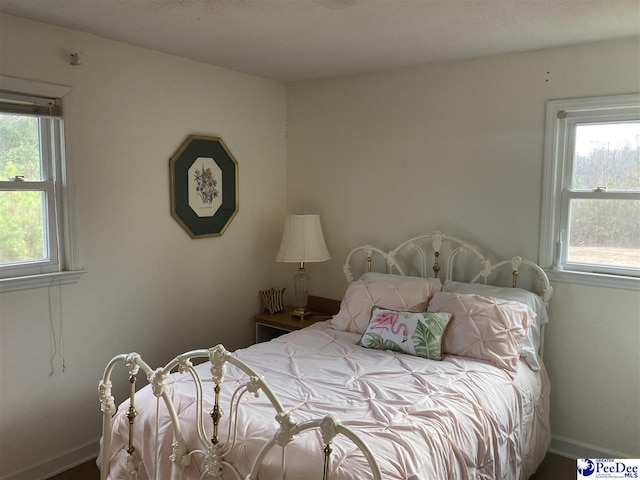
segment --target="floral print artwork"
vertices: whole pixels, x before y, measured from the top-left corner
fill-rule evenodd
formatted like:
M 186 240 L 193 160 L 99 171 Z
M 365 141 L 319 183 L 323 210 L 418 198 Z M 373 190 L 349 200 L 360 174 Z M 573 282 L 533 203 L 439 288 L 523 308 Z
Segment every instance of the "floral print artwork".
M 405 353 L 434 360 L 442 360 L 441 346 L 444 331 L 451 317 L 449 313 L 403 312 L 383 309 L 373 306 L 370 322 L 358 345 L 368 348 L 388 350 Z
M 222 205 L 223 189 L 222 191 L 223 183 L 222 170 L 212 157 L 198 157 L 193 163 L 188 170 L 188 198 L 189 206 L 197 216 L 202 218 L 214 216 L 218 211 Z
M 205 168 L 204 165 L 200 169 L 196 169 L 195 172 L 196 191 L 203 204 L 210 205 L 212 204 L 214 199 L 218 197 L 219 193 L 217 186 L 217 182 L 210 168 Z

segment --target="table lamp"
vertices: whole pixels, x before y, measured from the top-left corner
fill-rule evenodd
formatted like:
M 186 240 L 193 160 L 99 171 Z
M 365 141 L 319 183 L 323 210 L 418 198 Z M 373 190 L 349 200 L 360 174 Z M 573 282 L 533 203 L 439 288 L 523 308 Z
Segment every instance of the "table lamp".
M 323 235 L 319 215 L 289 215 L 286 219 L 281 245 L 276 258 L 278 262 L 299 263 L 299 269 L 294 277 L 295 309 L 291 315 L 298 318 L 304 318 L 312 313 L 306 309 L 308 298 L 310 276 L 305 272 L 304 264 L 308 262 L 320 262 L 329 260 L 331 256 L 326 246 Z

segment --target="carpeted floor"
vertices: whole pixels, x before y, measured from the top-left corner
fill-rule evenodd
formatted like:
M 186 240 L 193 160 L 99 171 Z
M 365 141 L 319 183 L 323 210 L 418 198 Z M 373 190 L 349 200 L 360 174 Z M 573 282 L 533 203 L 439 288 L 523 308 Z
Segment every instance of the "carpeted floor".
M 95 458 L 94 460 L 87 462 L 67 471 L 50 478 L 49 480 L 100 480 L 100 473 L 98 467 L 97 469 Z
M 572 459 L 549 453 L 548 453 L 543 462 L 530 480 L 574 480 L 576 477 L 576 461 Z M 98 468 L 96 466 L 95 459 L 72 469 L 50 478 L 49 480 L 99 480 L 100 476 Z
M 575 459 L 565 457 L 557 455 L 551 453 L 547 453 L 546 457 L 534 475 L 529 480 L 575 480 L 577 476 L 577 465 Z

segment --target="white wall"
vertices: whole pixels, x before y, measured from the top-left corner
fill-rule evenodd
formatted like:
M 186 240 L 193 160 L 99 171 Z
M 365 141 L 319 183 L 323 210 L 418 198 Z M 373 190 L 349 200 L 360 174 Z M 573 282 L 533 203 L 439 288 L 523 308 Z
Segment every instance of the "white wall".
M 333 261 L 309 265 L 314 293 L 339 299 L 346 288 L 340 270 L 347 251 L 363 242 L 389 246 L 409 236 L 437 229 L 476 240 L 496 253 L 537 258 L 541 189 L 544 103 L 547 99 L 637 92 L 640 84 L 639 41 L 635 39 L 291 85 L 286 90 L 282 84 L 114 42 L 81 33 L 0 15 L 0 74 L 73 87 L 70 151 L 77 165 L 82 265 L 89 271 L 77 285 L 0 294 L 0 478 L 38 478 L 35 474 L 94 453 L 100 425 L 96 386 L 106 361 L 116 353 L 136 350 L 156 365 L 184 350 L 223 341 L 231 349 L 251 342 L 253 330 L 251 316 L 260 308 L 256 290 L 289 281 L 292 266 L 274 264 L 285 211 L 320 213 Z M 638 293 L 556 283 L 545 357 L 553 384 L 552 419 L 554 435 L 570 446 L 585 444 L 617 453 L 640 457 L 640 299 Z M 192 241 L 169 214 L 168 160 L 188 134 L 221 135 L 239 162 L 240 211 L 222 237 Z M 66 372 L 61 374 L 59 358 L 50 377 L 50 320 L 56 327 L 62 317 Z M 83 66 L 70 67 L 67 56 L 70 51 L 83 52 Z
M 340 299 L 346 288 L 340 268 L 350 248 L 369 243 L 389 248 L 412 236 L 439 230 L 473 240 L 506 258 L 518 254 L 536 261 L 538 256 L 545 101 L 552 99 L 639 92 L 640 86 L 640 44 L 637 38 L 624 40 L 348 77 L 288 85 L 287 200 L 288 212 L 320 213 L 332 261 L 309 265 L 313 293 Z M 640 295 L 636 292 L 556 283 L 556 294 L 551 303 L 545 358 L 552 383 L 552 426 L 554 445 L 567 451 L 569 447 L 592 447 L 618 455 L 640 457 Z M 277 269 L 284 283 L 291 272 Z
M 152 365 L 160 365 L 182 351 L 222 342 L 231 349 L 251 343 L 253 335 L 252 315 L 260 308 L 258 289 L 269 287 L 274 255 L 277 250 L 285 213 L 286 93 L 283 84 L 102 39 L 94 36 L 2 15 L 0 19 L 0 74 L 73 87 L 69 151 L 76 161 L 82 266 L 89 272 L 75 285 L 0 294 L 0 478 L 34 478 L 56 465 L 56 461 L 37 469 L 34 465 L 69 453 L 61 462 L 78 460 L 78 456 L 94 454 L 101 425 L 96 386 L 106 363 L 114 354 L 136 350 Z M 192 240 L 170 214 L 169 159 L 189 134 L 221 136 L 239 163 L 239 212 L 222 237 Z M 59 358 L 55 362 L 56 372 L 50 376 L 50 319 L 56 328 L 62 313 L 66 370 L 62 374 Z M 68 53 L 80 51 L 84 55 L 81 67 L 69 66 Z M 116 390 L 122 394 L 125 378 Z

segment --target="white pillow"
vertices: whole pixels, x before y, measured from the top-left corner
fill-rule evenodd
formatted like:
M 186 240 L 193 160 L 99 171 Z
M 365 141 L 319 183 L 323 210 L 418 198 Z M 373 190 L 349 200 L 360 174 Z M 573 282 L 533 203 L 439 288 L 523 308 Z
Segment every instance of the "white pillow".
M 475 294 L 487 297 L 499 298 L 505 300 L 519 302 L 529 307 L 536 315 L 536 321 L 529 327 L 527 337 L 521 352 L 522 357 L 533 371 L 539 371 L 541 368 L 538 359 L 538 352 L 540 344 L 541 326 L 545 324 L 549 321 L 545 304 L 541 297 L 530 291 L 518 288 L 501 287 L 483 284 L 458 282 L 449 280 L 446 280 L 441 291 L 465 294 Z
M 402 282 L 421 281 L 426 281 L 435 287 L 436 291 L 440 291 L 442 288 L 442 283 L 439 278 L 429 277 L 425 278 L 413 276 L 408 276 L 397 274 L 392 274 L 373 272 L 367 272 L 362 275 L 359 280 L 371 283 L 382 282 L 394 282 L 398 283 Z

